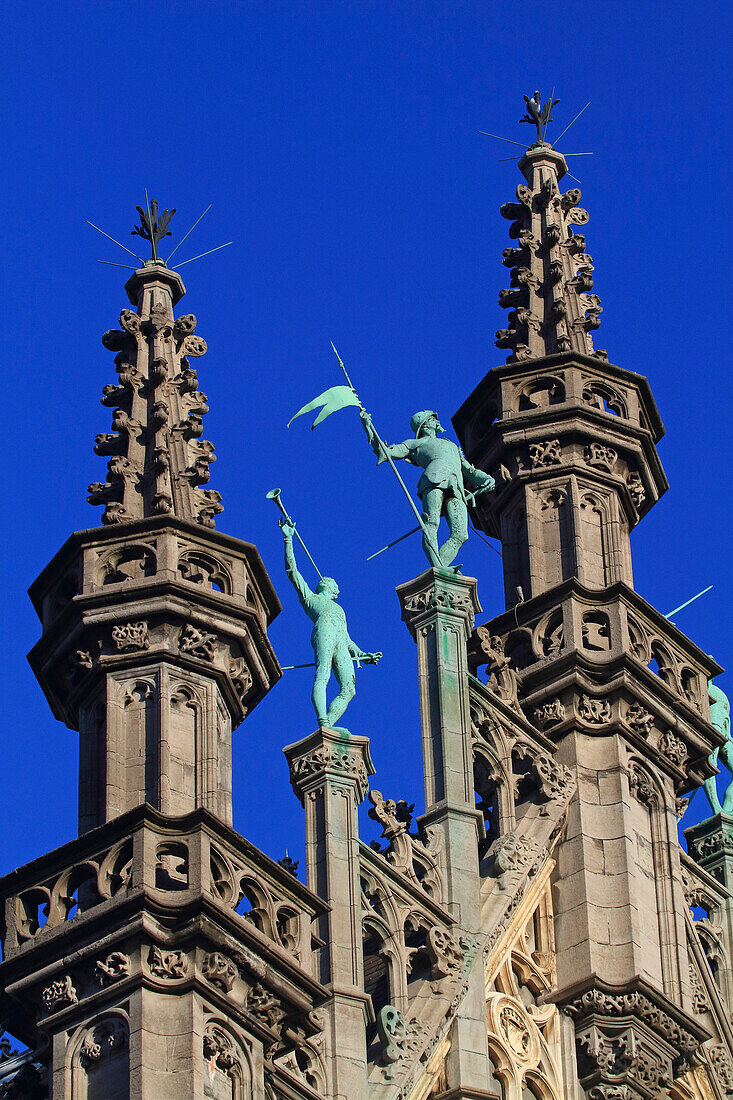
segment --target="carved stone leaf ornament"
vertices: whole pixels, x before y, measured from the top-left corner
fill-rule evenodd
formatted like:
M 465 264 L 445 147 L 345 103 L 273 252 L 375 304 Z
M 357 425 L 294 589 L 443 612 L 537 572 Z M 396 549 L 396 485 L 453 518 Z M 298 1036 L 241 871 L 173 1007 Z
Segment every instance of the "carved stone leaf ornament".
M 522 836 L 516 829 L 503 835 L 493 842 L 489 850 L 489 855 L 493 858 L 493 862 L 498 874 L 503 874 L 512 871 L 523 871 L 530 867 L 542 851 L 542 847 L 537 840 Z
M 346 776 L 355 776 L 358 780 L 360 785 L 366 786 L 368 779 L 366 769 L 361 754 L 347 750 L 340 752 L 331 748 L 318 748 L 312 752 L 293 761 L 291 768 L 294 776 L 301 779 L 324 772 L 328 769 L 332 769 Z
M 202 974 L 211 984 L 219 986 L 226 993 L 230 992 L 239 975 L 239 971 L 232 961 L 218 951 L 205 955 L 202 964 Z
M 631 471 L 627 474 L 626 481 L 627 488 L 635 506 L 639 508 L 644 501 L 646 496 L 646 492 L 640 476 L 637 471 Z
M 656 800 L 656 790 L 651 780 L 644 770 L 635 762 L 632 762 L 629 771 L 629 786 L 631 791 L 640 801 L 648 805 L 654 804 Z
M 78 1002 L 78 996 L 70 975 L 64 975 L 63 977 L 54 981 L 42 991 L 41 998 L 46 1009 L 50 1013 Z
M 511 667 L 512 661 L 504 652 L 504 643 L 501 637 L 492 635 L 488 627 L 481 625 L 474 630 L 471 641 L 472 657 L 475 666 L 485 664 L 489 675 L 486 686 L 509 706 L 519 712 L 518 693 L 519 679 L 516 670 Z
M 434 961 L 434 967 L 436 974 L 440 977 L 450 976 L 463 969 L 464 955 L 460 943 L 451 933 L 439 926 L 434 926 L 429 930 L 428 937 L 429 948 Z
M 626 993 L 609 993 L 597 988 L 592 988 L 565 1006 L 565 1013 L 577 1021 L 589 1016 L 597 1016 L 618 1017 L 630 1015 L 636 1015 L 680 1054 L 688 1057 L 695 1053 L 700 1044 L 700 1040 L 680 1024 L 642 992 L 637 991 Z
M 688 754 L 685 743 L 673 733 L 668 730 L 663 733 L 659 742 L 659 751 L 676 766 L 680 767 L 687 758 Z
M 215 648 L 217 641 L 216 635 L 202 630 L 189 623 L 184 626 L 179 637 L 179 650 L 204 660 L 213 661 L 215 654 Z
M 113 1054 L 127 1045 L 128 1041 L 128 1032 L 127 1028 L 121 1019 L 110 1018 L 90 1028 L 85 1036 L 80 1049 L 80 1063 L 87 1068 L 101 1061 L 105 1057 Z
M 128 955 L 118 951 L 115 951 L 108 955 L 106 959 L 97 961 L 95 968 L 97 976 L 103 987 L 130 975 L 131 961 Z
M 726 1095 L 730 1096 L 733 1095 L 733 1062 L 727 1047 L 722 1044 L 718 1044 L 711 1047 L 706 1048 L 708 1059 L 718 1080 L 725 1090 Z
M 557 697 L 546 702 L 540 707 L 535 709 L 534 714 L 534 719 L 535 723 L 541 730 L 548 726 L 565 720 L 566 716 L 566 710 L 560 699 Z
M 203 1038 L 203 1052 L 204 1060 L 209 1064 L 209 1068 L 212 1078 L 216 1068 L 233 1079 L 241 1067 L 241 1064 L 234 1043 L 228 1034 L 221 1028 L 211 1022 L 206 1028 Z
M 261 984 L 257 983 L 250 990 L 246 998 L 245 1007 L 250 1014 L 271 1028 L 276 1028 L 285 1014 L 280 1001 Z
M 533 760 L 533 768 L 537 777 L 541 794 L 549 800 L 556 801 L 564 801 L 568 795 L 574 788 L 575 782 L 569 769 L 557 762 L 550 756 L 544 753 L 537 753 Z
M 117 625 L 112 628 L 112 639 L 118 651 L 136 650 L 141 649 L 145 650 L 149 648 L 148 627 L 146 621 L 133 622 L 122 625 Z
M 386 1005 L 380 1011 L 377 1017 L 377 1030 L 381 1046 L 381 1062 L 386 1065 L 397 1062 L 404 1053 L 407 1039 L 407 1027 L 404 1015 L 392 1005 Z
M 654 716 L 639 703 L 633 703 L 629 708 L 626 714 L 626 723 L 630 728 L 646 737 L 648 736 L 654 724 Z
M 393 1006 L 387 1004 L 380 1012 L 377 1019 L 377 1028 L 381 1046 L 381 1054 L 380 1058 L 384 1080 L 388 1082 L 393 1081 L 416 1056 L 422 1047 L 430 1026 L 413 1016 L 409 1021 Z
M 187 963 L 187 957 L 184 952 L 176 950 L 164 951 L 153 945 L 150 949 L 148 957 L 148 965 L 151 973 L 158 977 L 168 980 L 180 979 L 186 977 Z
M 405 611 L 414 614 L 429 610 L 457 611 L 467 613 L 469 620 L 469 629 L 473 629 L 475 613 L 472 600 L 466 593 L 449 591 L 434 584 L 431 588 L 410 595 L 404 601 L 403 606 Z
M 585 694 L 581 696 L 578 708 L 578 713 L 581 718 L 588 723 L 598 725 L 611 721 L 612 715 L 611 703 L 606 699 L 601 699 L 589 696 Z
M 559 439 L 548 440 L 548 441 L 532 443 L 529 446 L 530 463 L 532 468 L 538 468 L 560 464 L 561 462 L 561 445 Z
M 709 1006 L 702 982 L 696 966 L 690 961 L 689 968 L 689 977 L 692 994 L 693 1009 L 696 1014 L 702 1014 L 709 1010 Z
M 611 471 L 618 457 L 617 452 L 612 448 L 596 442 L 592 442 L 586 447 L 585 454 L 586 461 L 589 465 L 594 466 Z

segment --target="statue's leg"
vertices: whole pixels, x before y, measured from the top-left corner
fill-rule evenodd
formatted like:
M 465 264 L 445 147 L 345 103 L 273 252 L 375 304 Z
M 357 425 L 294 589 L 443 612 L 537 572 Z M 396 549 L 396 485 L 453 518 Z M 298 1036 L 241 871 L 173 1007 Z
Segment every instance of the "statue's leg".
M 437 568 L 442 568 L 443 562 L 438 547 L 438 532 L 443 502 L 443 489 L 433 488 L 424 492 L 421 498 L 423 506 L 423 534 L 422 543 L 424 551 L 431 565 Z
M 717 791 L 716 781 L 717 777 L 713 776 L 704 781 L 703 788 L 710 804 L 713 814 L 719 813 L 723 808 L 721 805 Z M 716 748 L 709 758 L 710 762 L 715 766 L 717 763 L 719 750 Z
M 462 545 L 468 540 L 468 514 L 466 505 L 462 499 L 452 495 L 445 503 L 445 510 L 449 531 L 449 537 L 440 549 L 440 555 L 443 565 L 449 566 L 455 558 Z
M 312 692 L 312 701 L 319 725 L 319 726 L 328 726 L 327 714 L 326 690 L 331 671 L 333 656 L 333 646 L 324 646 L 319 639 L 319 644 L 314 649 L 316 669 Z
M 355 680 L 354 663 L 349 651 L 348 646 L 344 641 L 336 646 L 333 658 L 333 668 L 340 690 L 329 706 L 327 714 L 327 725 L 332 729 L 335 723 L 341 717 L 355 693 Z
M 720 747 L 719 754 L 722 758 L 729 772 L 733 773 L 733 744 L 730 739 L 727 739 L 722 747 Z M 730 782 L 724 794 L 721 810 L 728 814 L 733 813 L 733 782 Z

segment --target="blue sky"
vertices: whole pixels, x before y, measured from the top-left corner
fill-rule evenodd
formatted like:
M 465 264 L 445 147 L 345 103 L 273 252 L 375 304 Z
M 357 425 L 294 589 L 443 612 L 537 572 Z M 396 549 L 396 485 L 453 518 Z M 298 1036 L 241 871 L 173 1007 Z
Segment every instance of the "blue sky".
M 178 211 L 172 227 L 179 237 L 210 202 L 213 208 L 178 254 L 182 260 L 231 239 L 234 246 L 182 269 L 188 292 L 181 308 L 196 315 L 210 351 L 196 366 L 212 407 L 204 426 L 218 453 L 210 485 L 224 494 L 219 529 L 258 544 L 284 605 L 270 635 L 283 665 L 310 660 L 309 625 L 284 577 L 276 512 L 264 493 L 277 484 L 322 570 L 338 577 L 353 637 L 364 647 L 384 650 L 382 665 L 361 672 L 347 724 L 371 738 L 377 785 L 386 795 L 422 802 L 415 649 L 399 617 L 394 588 L 425 565 L 415 539 L 365 565 L 365 556 L 413 525 L 411 515 L 385 468 L 376 470 L 352 409 L 333 417 L 312 435 L 301 420 L 286 432 L 285 423 L 297 408 L 340 378 L 328 341 L 334 340 L 384 437 L 402 439 L 414 409 L 436 407 L 445 423 L 489 368 L 505 360 L 492 341 L 505 316 L 495 301 L 506 280 L 500 253 L 509 244 L 499 205 L 512 199 L 519 177 L 510 146 L 478 135 L 482 129 L 529 141 L 529 127 L 518 126 L 524 92 L 557 90 L 556 134 L 589 99 L 591 105 L 561 143 L 565 151 L 593 151 L 574 163 L 590 218 L 586 237 L 604 310 L 596 342 L 616 364 L 648 375 L 667 430 L 659 449 L 672 488 L 632 536 L 636 588 L 664 613 L 712 582 L 714 590 L 680 615 L 677 624 L 728 668 L 731 664 L 730 119 L 727 112 L 731 10 L 729 3 L 566 3 L 561 6 L 405 0 L 127 3 L 5 4 L 3 11 L 3 342 L 6 491 L 3 569 L 5 672 L 1 871 L 70 839 L 76 833 L 77 737 L 54 720 L 24 658 L 40 629 L 24 591 L 70 532 L 100 522 L 85 500 L 87 483 L 104 478 L 104 461 L 92 455 L 93 437 L 110 426 L 98 396 L 115 372 L 99 338 L 125 307 L 124 271 L 95 262 L 127 258 L 85 224 L 87 217 L 127 244 L 143 189 Z M 313 729 L 308 671 L 289 672 L 234 736 L 235 825 L 272 856 L 301 852 L 302 812 L 290 789 L 281 748 Z M 499 557 L 475 539 L 461 556 L 465 572 L 475 574 L 487 618 L 503 609 Z M 705 815 L 701 793 L 689 810 L 689 821 Z

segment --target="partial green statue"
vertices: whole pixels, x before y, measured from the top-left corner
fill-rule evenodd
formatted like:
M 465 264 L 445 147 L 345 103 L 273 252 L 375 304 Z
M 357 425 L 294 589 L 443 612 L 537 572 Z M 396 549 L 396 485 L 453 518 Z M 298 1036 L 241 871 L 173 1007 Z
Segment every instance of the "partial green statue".
M 295 523 L 288 518 L 282 517 L 279 522 L 284 538 L 285 569 L 303 608 L 314 624 L 311 636 L 315 659 L 315 675 L 312 692 L 312 700 L 319 726 L 324 726 L 348 734 L 348 730 L 335 724 L 341 717 L 355 694 L 355 661 L 358 668 L 363 663 L 376 665 L 381 658 L 381 652 L 365 652 L 353 642 L 349 635 L 344 610 L 335 602 L 340 593 L 336 580 L 323 576 L 313 592 L 297 569 L 293 546 Z M 340 690 L 328 707 L 326 696 L 328 681 L 333 670 Z
M 717 765 L 719 757 L 723 760 L 729 772 L 733 773 L 733 743 L 731 739 L 730 703 L 726 694 L 711 681 L 707 682 L 710 702 L 710 721 L 713 726 L 725 739 L 724 744 L 714 750 L 709 759 L 712 764 Z M 722 803 L 719 798 L 716 782 L 717 777 L 713 776 L 704 782 L 704 789 L 714 815 L 721 812 L 733 814 L 733 781 L 730 782 L 725 791 Z
M 430 564 L 437 568 L 445 568 L 451 565 L 468 536 L 468 507 L 479 493 L 494 489 L 495 483 L 492 477 L 469 463 L 458 446 L 450 440 L 437 437 L 444 431 L 435 412 L 431 410 L 418 411 L 412 417 L 409 425 L 415 437 L 395 445 L 384 444 L 373 428 L 370 415 L 362 408 L 360 418 L 378 461 L 405 459 L 412 464 L 424 468 L 416 489 L 423 507 L 422 523 L 423 547 Z M 446 518 L 449 534 L 445 542 L 439 546 L 438 535 L 441 517 Z

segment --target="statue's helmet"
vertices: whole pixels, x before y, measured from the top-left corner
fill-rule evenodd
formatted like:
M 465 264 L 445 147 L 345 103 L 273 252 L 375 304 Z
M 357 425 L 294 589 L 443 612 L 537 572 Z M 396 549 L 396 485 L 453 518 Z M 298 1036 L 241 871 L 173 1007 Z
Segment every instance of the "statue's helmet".
M 418 439 L 422 429 L 431 417 L 437 418 L 437 414 L 432 410 L 423 410 L 415 413 L 411 418 L 410 423 L 410 428 Z

